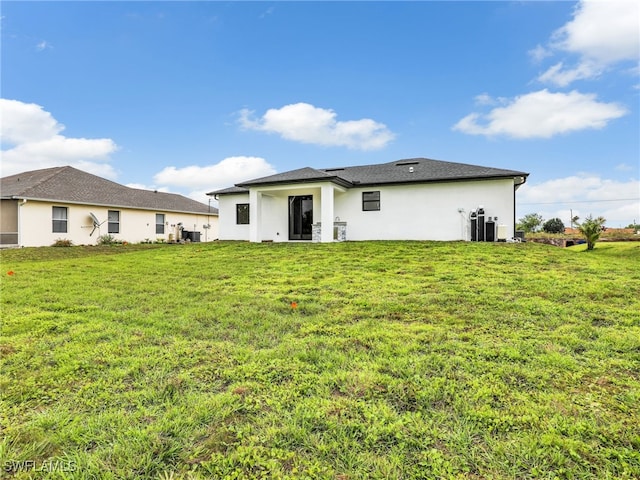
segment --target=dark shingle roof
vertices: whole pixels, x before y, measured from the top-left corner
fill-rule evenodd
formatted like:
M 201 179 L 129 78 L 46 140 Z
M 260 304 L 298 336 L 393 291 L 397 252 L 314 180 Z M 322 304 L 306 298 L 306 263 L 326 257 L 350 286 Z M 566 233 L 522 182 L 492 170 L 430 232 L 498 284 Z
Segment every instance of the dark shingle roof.
M 223 189 L 207 193 L 207 195 L 215 195 L 232 194 L 236 194 L 249 193 L 249 192 L 248 188 L 236 186 L 232 186 L 234 187 L 230 187 Z
M 522 176 L 527 177 L 528 173 L 518 171 L 451 162 L 421 158 L 401 160 L 382 164 L 348 167 L 341 169 L 322 169 L 337 175 L 353 184 L 374 185 L 404 183 L 450 181 L 455 180 L 517 177 Z
M 347 187 L 394 184 L 419 183 L 452 181 L 478 179 L 528 177 L 528 173 L 518 171 L 451 162 L 422 158 L 412 158 L 381 164 L 323 169 L 303 168 L 243 182 L 231 188 L 209 193 L 208 195 L 245 192 L 251 186 L 322 181 L 331 181 Z
M 237 184 L 237 186 L 245 187 L 259 185 L 287 183 L 297 183 L 315 181 L 336 181 L 336 183 L 345 183 L 345 181 L 338 176 L 328 173 L 325 171 L 307 167 L 303 168 L 281 173 Z M 350 186 L 350 182 L 346 182 L 346 186 Z
M 212 214 L 217 216 L 217 209 L 178 194 L 131 188 L 68 166 L 25 172 L 0 179 L 0 197 L 4 199 L 9 198 L 23 198 L 37 200 L 128 208 L 191 213 Z

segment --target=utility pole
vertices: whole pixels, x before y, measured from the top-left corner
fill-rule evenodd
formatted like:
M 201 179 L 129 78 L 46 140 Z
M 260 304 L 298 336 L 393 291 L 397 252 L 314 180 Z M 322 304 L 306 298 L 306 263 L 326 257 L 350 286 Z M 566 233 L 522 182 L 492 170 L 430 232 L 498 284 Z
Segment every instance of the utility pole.
M 573 216 L 572 209 L 570 209 L 570 216 L 571 214 L 570 222 L 571 228 L 573 231 L 573 218 L 574 218 Z

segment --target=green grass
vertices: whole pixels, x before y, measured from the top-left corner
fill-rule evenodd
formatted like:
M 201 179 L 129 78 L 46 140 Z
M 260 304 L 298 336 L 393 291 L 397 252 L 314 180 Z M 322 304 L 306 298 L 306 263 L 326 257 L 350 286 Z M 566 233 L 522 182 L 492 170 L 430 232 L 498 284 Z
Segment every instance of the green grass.
M 374 242 L 330 244 L 254 244 L 227 242 L 210 244 L 22 249 L 2 252 L 1 426 L 0 461 L 9 478 L 134 479 L 138 478 L 519 479 L 640 479 L 640 242 L 598 244 L 593 252 L 539 245 L 417 242 Z

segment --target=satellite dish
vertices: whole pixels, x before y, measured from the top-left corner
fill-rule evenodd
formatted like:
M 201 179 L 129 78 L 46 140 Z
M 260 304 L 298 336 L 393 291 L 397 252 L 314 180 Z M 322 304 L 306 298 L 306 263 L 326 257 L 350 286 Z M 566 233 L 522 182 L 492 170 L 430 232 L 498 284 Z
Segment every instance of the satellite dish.
M 102 222 L 100 222 L 94 214 L 90 212 L 89 214 L 93 222 L 93 228 L 90 234 L 91 237 L 92 235 L 96 229 L 98 229 L 106 220 Z

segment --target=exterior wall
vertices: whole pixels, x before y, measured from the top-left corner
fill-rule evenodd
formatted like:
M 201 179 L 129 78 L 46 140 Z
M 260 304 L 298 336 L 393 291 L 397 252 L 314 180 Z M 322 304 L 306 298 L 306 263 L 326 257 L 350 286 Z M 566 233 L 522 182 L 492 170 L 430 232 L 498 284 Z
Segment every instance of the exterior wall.
M 50 246 L 58 239 L 67 239 L 72 241 L 74 245 L 85 245 L 96 244 L 100 236 L 108 234 L 108 224 L 107 220 L 108 210 L 116 210 L 120 212 L 120 233 L 111 234 L 117 240 L 137 243 L 149 240 L 154 241 L 161 239 L 168 241 L 177 239 L 178 223 L 182 223 L 184 230 L 200 232 L 200 241 L 212 241 L 218 239 L 218 221 L 215 215 L 181 213 L 111 207 L 29 201 L 19 206 L 19 218 L 20 222 L 19 243 L 21 247 Z M 67 233 L 53 233 L 52 228 L 52 206 L 68 207 Z M 165 214 L 165 234 L 156 234 L 156 213 Z M 89 213 L 94 214 L 103 224 L 90 236 L 94 226 Z M 204 225 L 211 225 L 208 229 L 203 228 Z
M 479 206 L 484 206 L 485 217 L 498 217 L 498 224 L 506 224 L 508 237 L 514 236 L 513 225 L 514 212 L 513 191 L 513 181 L 509 179 L 494 180 L 373 187 L 351 189 L 345 194 L 336 196 L 335 214 L 342 221 L 347 223 L 347 240 L 470 240 L 469 212 Z M 380 191 L 380 211 L 362 211 L 362 195 L 363 191 Z
M 307 184 L 293 185 L 285 188 L 279 187 L 267 187 L 260 189 L 262 199 L 261 204 L 262 220 L 259 241 L 289 242 L 289 196 L 296 196 L 313 195 L 313 223 L 319 222 L 321 217 L 321 190 L 323 183 L 318 184 Z
M 295 195 L 313 195 L 314 203 L 314 222 L 320 221 L 320 187 L 316 185 L 301 185 L 288 188 L 276 187 L 267 187 L 260 190 L 260 214 L 261 222 L 258 241 L 287 242 L 289 237 L 288 202 L 288 197 Z M 220 196 L 218 205 L 219 211 L 220 240 L 250 240 L 250 225 L 236 225 L 236 204 L 250 203 L 249 193 L 244 194 L 233 194 Z M 250 222 L 254 222 L 256 217 L 254 208 L 250 208 Z
M 411 184 L 343 189 L 328 182 L 283 186 L 261 187 L 258 191 L 260 196 L 259 205 L 261 221 L 257 240 L 251 239 L 249 225 L 236 225 L 235 208 L 236 203 L 250 203 L 250 194 L 222 195 L 219 201 L 220 223 L 220 239 L 284 242 L 288 241 L 288 197 L 292 195 L 313 195 L 314 206 L 313 223 L 330 224 L 330 237 L 327 231 L 321 241 L 333 241 L 333 225 L 335 221 L 346 222 L 346 240 L 470 240 L 470 211 L 482 205 L 485 211 L 485 218 L 498 217 L 496 225 L 506 225 L 507 237 L 514 237 L 514 184 L 512 179 L 495 179 L 439 183 Z M 380 191 L 380 211 L 362 211 L 362 193 L 366 191 Z M 330 188 L 333 192 L 333 202 L 329 209 L 323 217 L 323 208 L 322 194 L 326 195 Z M 254 222 L 256 218 L 252 208 L 250 221 Z
M 219 218 L 219 236 L 220 240 L 249 240 L 249 225 L 236 225 L 236 204 L 249 204 L 249 193 L 244 194 L 222 195 L 218 200 Z
M 4 200 L 0 200 L 0 245 L 18 245 L 18 200 Z

